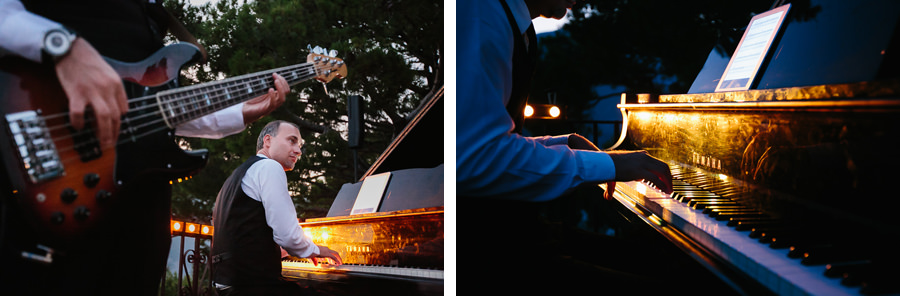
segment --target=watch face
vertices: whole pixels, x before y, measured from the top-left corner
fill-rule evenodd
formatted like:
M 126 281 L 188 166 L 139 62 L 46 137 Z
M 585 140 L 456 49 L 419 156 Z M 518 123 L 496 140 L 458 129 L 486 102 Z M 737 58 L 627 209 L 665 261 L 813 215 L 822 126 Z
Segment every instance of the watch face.
M 68 37 L 64 32 L 58 31 L 52 31 L 47 34 L 45 41 L 45 49 L 47 53 L 54 56 L 58 56 L 63 55 L 68 52 L 70 45 L 70 41 Z

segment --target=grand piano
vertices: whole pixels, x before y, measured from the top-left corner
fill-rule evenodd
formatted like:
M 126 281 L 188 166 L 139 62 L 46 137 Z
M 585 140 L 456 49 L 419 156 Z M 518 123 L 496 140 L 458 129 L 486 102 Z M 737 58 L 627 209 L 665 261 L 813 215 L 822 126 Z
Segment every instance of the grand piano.
M 675 192 L 668 196 L 642 181 L 600 185 L 629 213 L 702 263 L 739 294 L 769 293 L 783 295 L 900 295 L 900 249 L 893 242 L 900 237 L 900 230 L 892 225 L 900 202 L 896 185 L 900 177 L 900 155 L 897 146 L 900 133 L 900 1 L 856 1 L 812 0 L 808 1 L 777 1 L 774 6 L 793 4 L 784 24 L 749 91 L 714 91 L 733 53 L 713 50 L 687 94 L 623 94 L 619 107 L 625 116 L 625 135 L 618 149 L 643 149 L 670 164 L 674 179 Z
M 287 256 L 282 260 L 282 276 L 307 288 L 310 295 L 381 295 L 389 293 L 399 295 L 442 295 L 444 290 L 444 239 L 443 132 L 443 87 L 430 97 L 357 183 L 343 184 L 326 217 L 307 219 L 299 224 L 317 245 L 326 246 L 340 253 L 344 264 L 340 266 L 314 265 L 310 260 Z M 366 213 L 351 212 L 367 178 L 389 172 L 390 176 L 377 211 Z

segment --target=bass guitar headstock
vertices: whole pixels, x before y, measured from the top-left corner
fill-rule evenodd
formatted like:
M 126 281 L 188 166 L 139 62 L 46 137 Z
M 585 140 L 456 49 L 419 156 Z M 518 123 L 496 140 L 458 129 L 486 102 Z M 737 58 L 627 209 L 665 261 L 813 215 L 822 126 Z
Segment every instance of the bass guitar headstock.
M 311 63 L 314 65 L 316 73 L 316 79 L 324 83 L 328 83 L 335 78 L 345 78 L 347 75 L 346 65 L 342 59 L 336 57 L 338 51 L 332 50 L 327 50 L 317 46 L 315 48 L 311 48 L 310 53 L 307 57 L 307 62 Z

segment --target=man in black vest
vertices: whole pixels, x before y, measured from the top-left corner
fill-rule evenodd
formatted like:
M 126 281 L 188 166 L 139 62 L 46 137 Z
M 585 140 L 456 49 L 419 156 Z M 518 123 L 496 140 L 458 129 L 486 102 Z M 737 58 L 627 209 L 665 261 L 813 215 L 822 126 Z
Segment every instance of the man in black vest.
M 259 136 L 257 143 L 257 154 L 238 167 L 226 181 L 217 197 L 213 214 L 213 226 L 217 229 L 213 236 L 212 251 L 213 281 L 220 295 L 299 295 L 300 287 L 281 278 L 281 247 L 291 255 L 302 258 L 312 258 L 315 263 L 318 258 L 328 258 L 339 266 L 342 262 L 340 255 L 327 247 L 315 245 L 304 233 L 297 220 L 297 215 L 288 190 L 285 171 L 292 170 L 301 153 L 302 141 L 299 130 L 294 124 L 278 120 L 265 125 Z
M 77 129 L 88 127 L 95 121 L 97 137 L 104 149 L 110 149 L 117 141 L 121 117 L 129 108 L 122 80 L 104 60 L 103 56 L 126 62 L 136 62 L 146 58 L 164 46 L 163 38 L 170 31 L 179 39 L 202 47 L 162 5 L 160 0 L 110 0 L 88 1 L 44 0 L 0 0 L 0 56 L 14 56 L 32 61 L 35 67 L 53 69 L 66 95 L 58 104 L 68 104 L 72 126 Z M 93 232 L 74 244 L 55 247 L 51 262 L 45 263 L 23 258 L 25 253 L 43 255 L 43 240 L 36 237 L 10 197 L 8 180 L 4 177 L 0 182 L 0 286 L 31 295 L 157 295 L 164 274 L 171 238 L 169 223 L 171 216 L 171 185 L 164 178 L 138 178 L 117 195 L 125 197 L 119 207 Z M 218 138 L 239 132 L 249 123 L 269 113 L 281 105 L 290 90 L 283 78 L 276 76 L 276 88 L 265 95 L 177 127 L 175 133 L 184 136 Z M 93 110 L 93 118 L 84 118 L 87 107 Z

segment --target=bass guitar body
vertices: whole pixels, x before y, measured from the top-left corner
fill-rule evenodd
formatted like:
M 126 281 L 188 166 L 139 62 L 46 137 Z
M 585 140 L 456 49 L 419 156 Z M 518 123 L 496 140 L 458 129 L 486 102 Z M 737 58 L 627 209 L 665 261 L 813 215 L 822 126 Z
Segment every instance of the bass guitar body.
M 0 149 L 4 176 L 10 185 L 10 191 L 0 194 L 6 205 L 17 205 L 21 217 L 25 217 L 39 237 L 54 245 L 64 244 L 80 238 L 100 224 L 113 211 L 140 211 L 141 209 L 119 207 L 122 200 L 130 198 L 119 193 L 141 189 L 130 187 L 140 179 L 150 179 L 165 182 L 192 175 L 204 166 L 207 158 L 206 151 L 183 151 L 174 140 L 174 131 L 159 117 L 160 109 L 151 94 L 177 86 L 179 70 L 200 56 L 197 48 L 187 43 L 177 43 L 166 47 L 141 62 L 128 63 L 107 59 L 108 63 L 120 74 L 129 97 L 129 112 L 122 120 L 121 132 L 116 147 L 101 149 L 96 137 L 95 126 L 89 114 L 83 130 L 75 130 L 69 124 L 68 101 L 52 67 L 12 57 L 0 58 L 0 130 Z

